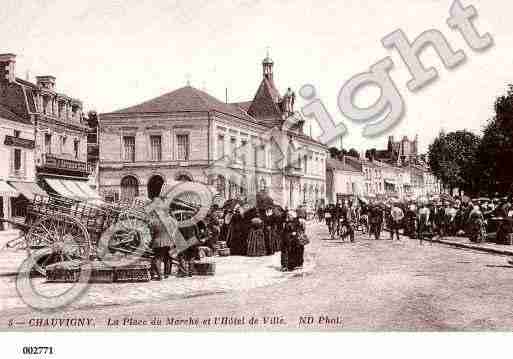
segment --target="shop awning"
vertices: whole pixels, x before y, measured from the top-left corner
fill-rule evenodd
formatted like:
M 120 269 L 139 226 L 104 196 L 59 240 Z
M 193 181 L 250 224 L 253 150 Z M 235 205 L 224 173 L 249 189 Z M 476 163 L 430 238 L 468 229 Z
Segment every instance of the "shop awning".
M 40 187 L 36 184 L 36 183 L 32 182 L 9 181 L 8 183 L 13 187 L 20 193 L 25 197 L 28 199 L 33 199 L 35 195 L 37 195 L 44 196 L 48 194 Z
M 45 179 L 46 183 L 55 191 L 60 195 L 64 197 L 71 198 L 75 198 L 76 196 L 74 193 L 65 186 L 64 185 L 61 180 L 57 179 L 53 179 L 47 178 L 48 179 Z
M 60 195 L 69 198 L 83 200 L 97 200 L 101 198 L 98 193 L 91 189 L 87 183 L 85 182 L 69 180 L 51 179 L 45 179 L 49 186 L 54 190 Z
M 17 197 L 19 196 L 19 192 L 14 188 L 7 183 L 6 181 L 0 180 L 0 196 L 4 197 Z
M 94 200 L 101 199 L 101 196 L 94 190 L 85 182 L 76 182 L 76 183 L 80 188 L 83 192 L 87 194 L 89 198 Z
M 388 179 L 384 179 L 384 182 L 389 185 L 395 186 L 395 181 Z

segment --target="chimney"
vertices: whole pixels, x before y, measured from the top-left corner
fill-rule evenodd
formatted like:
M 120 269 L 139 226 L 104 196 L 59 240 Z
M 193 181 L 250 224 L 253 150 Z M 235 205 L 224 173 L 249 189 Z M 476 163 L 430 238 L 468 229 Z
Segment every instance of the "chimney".
M 46 76 L 38 76 L 36 77 L 37 81 L 37 86 L 46 89 L 53 91 L 54 91 L 55 87 L 55 82 L 56 78 L 54 76 L 48 75 L 44 75 Z
M 6 54 L 0 54 L 0 83 L 11 83 L 15 82 L 16 78 L 15 68 L 16 58 L 15 54 L 8 53 Z

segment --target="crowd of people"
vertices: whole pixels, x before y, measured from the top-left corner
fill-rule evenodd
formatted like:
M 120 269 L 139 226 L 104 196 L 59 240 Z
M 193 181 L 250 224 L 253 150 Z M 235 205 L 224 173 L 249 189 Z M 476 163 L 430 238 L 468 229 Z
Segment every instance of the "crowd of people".
M 257 202 L 255 206 L 237 201 L 231 205 L 226 203 L 222 211 L 217 212 L 217 220 L 213 221 L 219 230 L 216 241 L 224 241 L 230 250 L 230 255 L 250 256 L 250 257 L 271 255 L 281 251 L 281 271 L 290 271 L 303 267 L 304 257 L 304 246 L 308 240 L 305 233 L 305 215 L 300 210 L 296 211 L 282 208 L 274 203 L 268 198 L 261 199 L 257 198 Z
M 435 201 L 424 199 L 414 202 L 388 201 L 368 201 L 358 197 L 353 200 L 338 201 L 325 206 L 319 205 L 316 210 L 317 221 L 326 222 L 331 238 L 347 239 L 354 243 L 356 230 L 377 240 L 382 239 L 382 231 L 388 231 L 391 239 L 400 240 L 400 233 L 411 238 L 418 238 L 421 244 L 425 238 L 463 235 L 475 242 L 485 241 L 490 232 L 495 232 L 497 238 L 513 238 L 513 205 L 510 197 L 490 200 L 477 199 L 473 201 L 467 198 L 460 199 L 446 196 L 444 199 Z M 215 253 L 219 243 L 225 243 L 232 255 L 255 257 L 266 256 L 281 252 L 281 271 L 290 271 L 303 267 L 304 257 L 304 247 L 309 241 L 305 233 L 305 225 L 308 214 L 303 208 L 292 210 L 278 206 L 268 196 L 257 196 L 257 203 L 251 204 L 238 200 L 229 200 L 221 208 L 214 204 L 204 220 L 189 227 L 179 228 L 186 241 L 196 238 L 196 243 L 178 255 L 179 266 L 179 276 L 191 276 L 190 265 L 192 261 L 201 257 L 199 248 L 208 248 Z M 173 246 L 173 241 L 165 231 L 160 231 L 157 224 L 152 234 L 153 264 L 155 276 L 161 279 L 170 275 L 172 262 L 170 250 Z M 163 263 L 164 271 L 160 271 Z
M 204 219 L 188 226 L 179 226 L 179 230 L 186 241 L 191 244 L 186 250 L 173 257 L 173 241 L 157 219 L 152 227 L 152 270 L 154 279 L 161 280 L 171 276 L 173 262 L 177 262 L 177 276 L 192 276 L 192 262 L 201 259 L 207 249 L 209 256 L 217 252 L 221 244 L 229 249 L 229 254 L 233 256 L 246 256 L 250 257 L 269 256 L 280 252 L 281 271 L 291 271 L 302 268 L 304 261 L 304 247 L 309 241 L 305 231 L 306 212 L 301 209 L 291 210 L 276 205 L 269 196 L 257 195 L 256 202 L 252 204 L 239 200 L 229 200 L 221 207 L 214 204 Z
M 421 242 L 428 237 L 439 236 L 468 236 L 472 242 L 483 242 L 491 232 L 496 233 L 496 237 L 503 237 L 512 233 L 513 213 L 511 198 L 471 200 L 467 198 L 462 199 L 446 196 L 445 199 L 434 200 L 422 199 L 418 201 L 403 202 L 399 201 L 367 201 L 362 199 L 339 201 L 335 204 L 329 204 L 325 206 L 317 206 L 317 217 L 319 221 L 325 221 L 332 238 L 337 236 L 342 237 L 349 237 L 353 242 L 355 229 L 358 228 L 363 232 L 368 234 L 377 240 L 381 239 L 383 230 L 390 232 L 390 239 L 400 239 L 399 233 L 401 229 L 403 234 L 412 238 L 418 238 Z

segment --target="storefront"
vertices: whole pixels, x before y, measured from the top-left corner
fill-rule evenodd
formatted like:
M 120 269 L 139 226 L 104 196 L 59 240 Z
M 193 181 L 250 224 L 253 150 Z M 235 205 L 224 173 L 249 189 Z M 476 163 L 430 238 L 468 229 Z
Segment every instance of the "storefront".
M 0 214 L 2 218 L 8 220 L 12 220 L 11 211 L 11 200 L 19 196 L 19 192 L 5 181 L 0 179 L 0 196 L 1 204 L 0 209 L 1 213 Z M 2 230 L 6 230 L 12 227 L 7 223 L 2 222 L 0 229 Z

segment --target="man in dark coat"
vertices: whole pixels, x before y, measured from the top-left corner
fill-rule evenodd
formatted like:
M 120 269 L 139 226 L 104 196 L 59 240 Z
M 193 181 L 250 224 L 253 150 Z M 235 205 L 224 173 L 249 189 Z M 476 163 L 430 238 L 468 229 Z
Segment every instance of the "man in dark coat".
M 376 204 L 374 204 L 371 208 L 369 214 L 370 230 L 370 234 L 374 236 L 375 240 L 379 240 L 381 235 L 382 228 L 383 222 L 383 210 L 380 205 Z
M 159 218 L 154 218 L 151 223 L 152 231 L 152 236 L 151 247 L 154 253 L 151 264 L 154 279 L 161 280 L 165 277 L 166 279 L 171 274 L 172 264 L 170 253 L 171 248 L 174 244 L 172 239 L 169 234 L 161 224 Z M 164 264 L 164 273 L 162 273 L 162 264 Z

